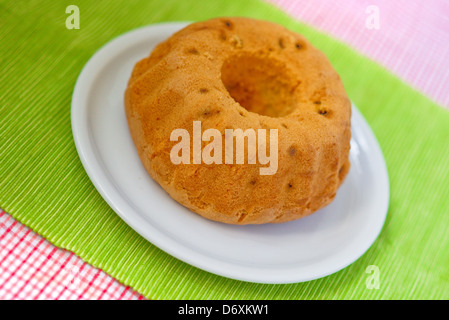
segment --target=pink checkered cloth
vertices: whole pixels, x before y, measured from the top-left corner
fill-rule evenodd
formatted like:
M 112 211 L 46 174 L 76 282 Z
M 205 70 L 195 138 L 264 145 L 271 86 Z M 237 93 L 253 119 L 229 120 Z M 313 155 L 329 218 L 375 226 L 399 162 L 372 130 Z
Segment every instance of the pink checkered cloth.
M 449 109 L 449 1 L 445 0 L 340 0 L 336 1 L 322 0 L 268 0 L 294 17 L 345 42 L 357 50 L 381 64 L 404 80 L 410 85 L 426 95 L 441 105 Z M 366 24 L 374 8 L 379 14 L 379 28 L 367 29 Z
M 99 269 L 93 267 L 71 252 L 56 247 L 0 209 L 0 299 L 115 299 L 131 300 L 144 299 L 140 294 L 125 286 Z
M 410 0 L 341 0 L 337 1 L 319 0 L 267 0 L 295 17 L 342 40 L 364 54 L 374 59 L 414 87 L 445 107 L 449 109 L 449 1 L 441 0 L 414 1 Z M 0 299 L 144 299 L 141 295 L 116 281 L 101 270 L 90 266 L 72 253 L 54 246 L 0 209 Z M 379 28 L 367 31 L 366 24 L 370 6 L 375 6 L 379 13 Z

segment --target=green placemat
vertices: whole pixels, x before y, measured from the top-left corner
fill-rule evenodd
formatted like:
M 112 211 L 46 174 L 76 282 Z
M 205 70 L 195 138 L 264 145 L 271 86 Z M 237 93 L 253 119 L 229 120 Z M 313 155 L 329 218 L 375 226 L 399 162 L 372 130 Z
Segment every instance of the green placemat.
M 88 262 L 100 268 L 150 298 L 276 299 L 329 298 L 449 298 L 449 113 L 412 89 L 378 65 L 339 42 L 297 22 L 272 6 L 256 0 L 237 1 L 221 0 L 87 1 L 0 1 L 0 207 L 56 245 L 72 251 Z M 70 122 L 71 96 L 76 79 L 85 63 L 106 42 L 131 29 L 156 22 L 204 20 L 215 16 L 247 16 L 275 21 L 303 34 L 326 53 L 342 77 L 348 93 L 371 125 L 384 152 L 390 176 L 391 190 L 391 203 L 384 230 L 368 252 L 352 265 L 333 275 L 312 282 L 284 285 L 265 285 L 235 281 L 211 274 L 190 266 L 170 256 L 149 243 L 132 230 L 111 210 L 92 185 L 81 164 L 74 145 Z M 80 30 L 69 30 L 65 28 L 66 7 L 71 4 L 79 5 L 80 13 Z M 372 264 L 379 268 L 379 289 L 371 288 L 368 268 Z

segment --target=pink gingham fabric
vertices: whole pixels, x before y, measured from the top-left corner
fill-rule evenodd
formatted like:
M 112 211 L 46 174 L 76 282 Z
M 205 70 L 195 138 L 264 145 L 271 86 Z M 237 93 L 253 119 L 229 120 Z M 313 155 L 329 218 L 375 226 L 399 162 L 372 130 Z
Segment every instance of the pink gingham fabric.
M 439 104 L 449 109 L 449 1 L 445 0 L 346 0 L 331 1 L 327 0 L 270 0 L 268 1 L 282 9 L 292 16 L 347 43 L 358 51 L 376 61 Z M 371 21 L 370 16 L 374 11 L 378 12 L 379 28 L 367 28 Z
M 121 284 L 101 270 L 91 266 L 69 251 L 56 247 L 0 209 L 0 300 L 12 299 L 16 300 L 31 299 L 68 299 L 72 300 L 76 299 L 135 300 L 143 298 L 140 294 Z
M 268 0 L 294 17 L 336 37 L 378 62 L 426 95 L 448 109 L 449 106 L 449 1 L 441 0 L 414 1 L 408 0 L 341 0 L 337 1 L 319 0 Z M 89 265 L 72 253 L 54 246 L 0 209 L 0 299 L 144 299 L 140 294 L 121 284 L 102 271 Z M 379 29 L 368 29 L 366 25 L 370 6 L 377 6 L 379 14 Z

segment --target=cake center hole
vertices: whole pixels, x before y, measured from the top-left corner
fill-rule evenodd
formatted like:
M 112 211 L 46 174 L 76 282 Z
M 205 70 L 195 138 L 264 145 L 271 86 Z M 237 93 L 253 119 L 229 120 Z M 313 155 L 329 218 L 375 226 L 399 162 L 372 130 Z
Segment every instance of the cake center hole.
M 293 80 L 285 66 L 280 62 L 272 58 L 247 55 L 234 56 L 225 61 L 222 67 L 221 74 L 222 81 L 232 98 L 248 111 L 271 117 L 282 117 L 291 113 L 295 107 L 295 91 L 300 82 Z

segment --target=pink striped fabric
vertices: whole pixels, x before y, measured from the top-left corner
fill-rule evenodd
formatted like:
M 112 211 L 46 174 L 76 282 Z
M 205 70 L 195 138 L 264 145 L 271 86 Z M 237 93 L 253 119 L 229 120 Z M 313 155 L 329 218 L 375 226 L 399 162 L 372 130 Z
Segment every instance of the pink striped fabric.
M 408 0 L 340 0 L 336 1 L 320 0 L 268 0 L 297 19 L 328 33 L 342 40 L 367 56 L 375 60 L 438 103 L 449 109 L 449 1 L 443 0 L 414 1 Z M 379 29 L 372 29 L 365 27 L 372 13 L 372 6 L 378 9 L 379 17 Z
M 56 247 L 0 209 L 0 299 L 4 300 L 9 299 L 105 299 L 116 299 L 131 300 L 144 299 L 141 295 L 120 283 L 102 271 L 86 263 L 77 256 L 70 252 Z
M 298 19 L 307 23 L 344 41 L 362 53 L 372 58 L 416 88 L 449 109 L 449 1 L 441 0 L 414 1 L 410 0 L 341 0 L 337 1 L 319 0 L 268 0 Z M 144 299 L 141 295 L 113 279 L 102 271 L 87 264 L 71 252 L 57 248 L 0 209 L 0 299 Z M 379 29 L 370 29 L 365 26 L 370 13 L 368 6 L 376 6 L 379 11 Z

